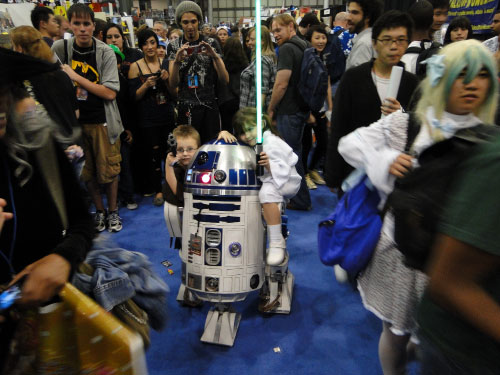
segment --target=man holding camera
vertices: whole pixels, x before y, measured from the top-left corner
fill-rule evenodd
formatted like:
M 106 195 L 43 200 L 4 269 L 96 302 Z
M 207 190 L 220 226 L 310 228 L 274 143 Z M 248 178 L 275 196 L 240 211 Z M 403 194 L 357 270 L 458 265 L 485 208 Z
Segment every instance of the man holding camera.
M 183 37 L 176 39 L 167 46 L 167 57 L 169 61 L 169 87 L 173 94 L 177 89 L 179 102 L 177 124 L 185 124 L 192 125 L 200 134 L 202 144 L 217 136 L 220 129 L 220 122 L 216 91 L 217 79 L 223 84 L 229 83 L 229 76 L 221 56 L 221 49 L 218 43 L 212 38 L 206 37 L 200 34 L 199 27 L 202 20 L 202 12 L 200 7 L 192 1 L 182 1 L 176 9 L 176 22 L 181 25 L 184 32 Z

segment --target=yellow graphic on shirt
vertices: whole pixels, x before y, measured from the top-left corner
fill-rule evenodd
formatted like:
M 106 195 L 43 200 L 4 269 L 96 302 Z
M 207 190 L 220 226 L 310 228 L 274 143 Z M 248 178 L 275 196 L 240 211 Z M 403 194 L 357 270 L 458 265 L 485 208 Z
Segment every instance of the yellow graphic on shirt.
M 54 9 L 54 14 L 56 15 L 60 15 L 64 17 L 67 17 L 66 8 L 65 8 L 62 6 L 56 6 Z
M 87 64 L 89 63 L 73 60 L 72 61 L 72 68 L 76 73 L 85 78 L 91 82 L 98 84 L 99 84 L 100 80 L 99 74 L 95 68 L 91 65 Z

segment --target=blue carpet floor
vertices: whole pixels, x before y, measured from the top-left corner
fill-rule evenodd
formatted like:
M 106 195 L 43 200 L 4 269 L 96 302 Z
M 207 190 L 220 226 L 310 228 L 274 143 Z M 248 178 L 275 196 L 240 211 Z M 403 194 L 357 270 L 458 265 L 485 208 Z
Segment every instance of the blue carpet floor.
M 151 333 L 152 344 L 147 353 L 147 362 L 150 375 L 178 374 L 224 375 L 269 374 L 306 374 L 361 375 L 382 374 L 378 360 L 377 347 L 381 324 L 377 318 L 363 308 L 359 295 L 348 285 L 339 285 L 335 280 L 332 269 L 321 264 L 318 257 L 316 244 L 317 224 L 334 209 L 336 198 L 325 186 L 311 192 L 314 210 L 308 212 L 288 211 L 290 236 L 287 247 L 291 255 L 289 267 L 296 277 L 291 315 L 264 316 L 257 311 L 258 293 L 250 294 L 245 301 L 236 303 L 234 307 L 243 315 L 233 348 L 200 343 L 209 304 L 205 304 L 201 309 L 182 308 L 175 299 L 180 282 L 180 261 L 177 251 L 169 249 L 169 238 L 163 216 L 163 208 L 153 206 L 150 198 L 143 198 L 137 211 L 129 211 L 125 208 L 120 209 L 124 230 L 111 236 L 121 247 L 145 253 L 154 264 L 155 270 L 170 287 L 170 294 L 168 298 L 169 319 L 166 330 Z M 160 263 L 164 260 L 172 262 L 173 275 Z M 410 374 L 417 374 L 416 365 L 412 365 Z

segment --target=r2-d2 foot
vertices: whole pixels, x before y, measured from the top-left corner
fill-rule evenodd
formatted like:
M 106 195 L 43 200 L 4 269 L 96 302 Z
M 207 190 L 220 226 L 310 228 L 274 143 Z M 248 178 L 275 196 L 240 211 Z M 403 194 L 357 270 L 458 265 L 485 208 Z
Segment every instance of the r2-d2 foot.
M 291 306 L 293 293 L 294 277 L 288 267 L 289 255 L 284 248 L 284 259 L 279 265 L 266 265 L 265 274 L 265 281 L 260 293 L 259 311 L 267 313 L 274 313 L 289 314 L 291 310 Z

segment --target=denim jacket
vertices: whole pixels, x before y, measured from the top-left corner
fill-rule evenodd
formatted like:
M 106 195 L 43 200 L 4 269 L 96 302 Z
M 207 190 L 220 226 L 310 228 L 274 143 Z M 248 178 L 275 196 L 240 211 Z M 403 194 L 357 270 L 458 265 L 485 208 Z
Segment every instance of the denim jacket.
M 168 286 L 153 272 L 152 264 L 144 254 L 119 248 L 100 248 L 94 244 L 94 249 L 89 252 L 85 261 L 95 269 L 92 276 L 76 273 L 73 279 L 73 284 L 84 293 L 92 296 L 105 310 L 109 311 L 117 305 L 131 298 L 141 308 L 148 314 L 152 328 L 158 330 L 164 327 L 167 318 L 166 301 L 166 296 L 169 290 Z

